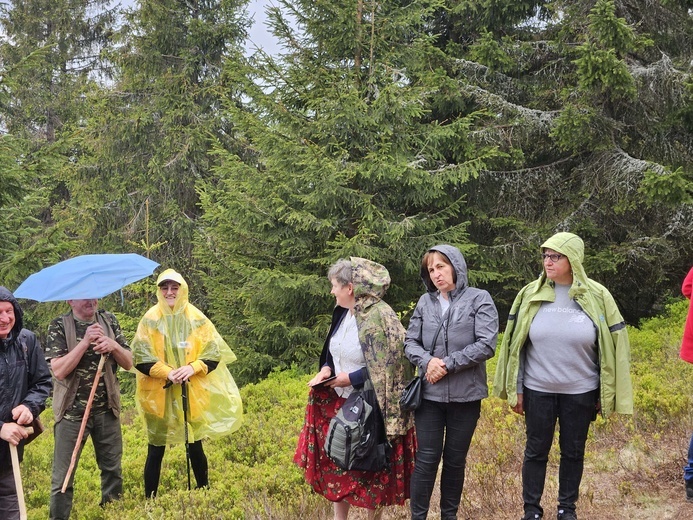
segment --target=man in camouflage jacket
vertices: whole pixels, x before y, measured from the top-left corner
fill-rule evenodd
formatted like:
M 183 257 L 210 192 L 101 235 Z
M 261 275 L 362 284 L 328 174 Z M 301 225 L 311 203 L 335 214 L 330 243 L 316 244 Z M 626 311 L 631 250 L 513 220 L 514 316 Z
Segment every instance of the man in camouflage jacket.
M 53 408 L 55 419 L 54 435 L 55 440 L 50 503 L 50 519 L 68 520 L 72 508 L 74 469 L 64 494 L 62 489 L 101 357 L 105 356 L 102 375 L 97 386 L 82 442 L 82 447 L 87 436 L 91 435 L 97 462 L 101 472 L 101 505 L 118 498 L 122 493 L 122 437 L 119 417 L 120 411 L 120 392 L 116 373 L 118 366 L 128 371 L 132 365 L 132 355 L 116 317 L 109 312 L 97 310 L 97 299 L 68 300 L 71 311 L 53 320 L 49 326 L 45 356 L 50 365 L 54 381 Z

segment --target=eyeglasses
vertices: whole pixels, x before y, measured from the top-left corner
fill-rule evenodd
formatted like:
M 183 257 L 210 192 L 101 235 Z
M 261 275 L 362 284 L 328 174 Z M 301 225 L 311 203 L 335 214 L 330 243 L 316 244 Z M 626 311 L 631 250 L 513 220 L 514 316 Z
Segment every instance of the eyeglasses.
M 566 256 L 561 254 L 556 253 L 550 254 L 542 253 L 541 256 L 543 262 L 544 260 L 544 262 L 548 259 L 550 259 L 553 263 L 557 262 L 564 257 Z

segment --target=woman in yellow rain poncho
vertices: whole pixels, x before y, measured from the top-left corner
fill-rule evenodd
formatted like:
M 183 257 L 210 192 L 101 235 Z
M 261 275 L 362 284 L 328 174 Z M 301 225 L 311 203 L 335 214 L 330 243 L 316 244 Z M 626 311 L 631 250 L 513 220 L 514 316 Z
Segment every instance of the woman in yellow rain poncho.
M 148 436 L 148 453 L 144 471 L 145 494 L 148 498 L 156 495 L 164 452 L 167 444 L 184 443 L 188 441 L 187 451 L 198 487 L 208 486 L 208 471 L 207 460 L 202 447 L 202 440 L 223 437 L 239 428 L 242 418 L 242 404 L 238 389 L 225 364 L 235 361 L 235 356 L 209 319 L 188 301 L 188 286 L 182 276 L 172 269 L 166 269 L 157 279 L 157 304 L 148 310 L 141 320 L 131 346 L 137 374 L 137 404 L 144 418 Z M 184 392 L 187 396 L 187 410 L 183 409 Z M 187 428 L 183 418 L 187 413 Z

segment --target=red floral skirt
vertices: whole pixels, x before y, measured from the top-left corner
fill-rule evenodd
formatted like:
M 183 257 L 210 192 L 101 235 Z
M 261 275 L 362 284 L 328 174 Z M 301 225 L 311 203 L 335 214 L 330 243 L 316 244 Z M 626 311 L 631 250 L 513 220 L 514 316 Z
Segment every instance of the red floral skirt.
M 388 505 L 403 504 L 410 495 L 410 479 L 414 469 L 416 446 L 415 431 L 413 427 L 404 435 L 390 441 L 392 446 L 389 468 L 378 472 L 350 471 L 344 470 L 335 465 L 323 450 L 330 421 L 345 401 L 329 388 L 314 388 L 310 390 L 305 417 L 305 422 L 300 434 L 293 461 L 304 470 L 306 481 L 312 486 L 313 490 L 331 501 L 345 501 L 354 506 L 371 509 L 376 509 Z

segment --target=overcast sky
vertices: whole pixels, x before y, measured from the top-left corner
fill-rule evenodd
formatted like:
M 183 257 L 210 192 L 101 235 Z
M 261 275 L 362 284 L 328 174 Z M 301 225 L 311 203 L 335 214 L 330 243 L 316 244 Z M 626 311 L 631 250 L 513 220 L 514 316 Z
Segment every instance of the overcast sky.
M 272 0 L 251 0 L 248 10 L 254 21 L 249 33 L 249 40 L 245 46 L 251 51 L 257 48 L 263 48 L 268 54 L 274 54 L 280 50 L 271 34 L 269 34 L 265 25 L 266 17 L 265 10 L 267 6 L 272 5 Z
M 250 0 L 248 7 L 249 14 L 254 21 L 249 33 L 249 39 L 246 43 L 246 47 L 250 53 L 257 48 L 262 48 L 270 54 L 276 53 L 279 49 L 270 33 L 269 34 L 265 25 L 266 18 L 265 13 L 266 7 L 272 4 L 272 0 Z M 120 0 L 120 3 L 123 8 L 135 6 L 137 0 Z M 113 5 L 117 4 L 115 0 Z

